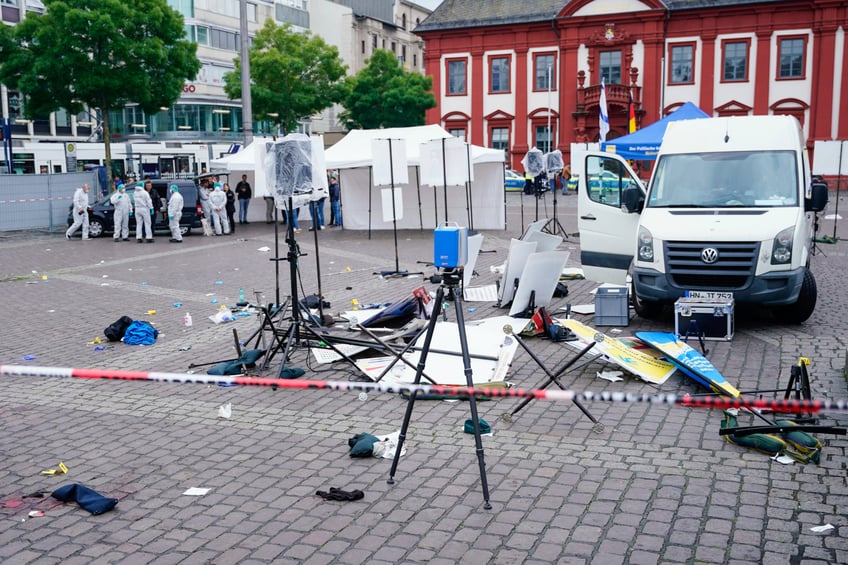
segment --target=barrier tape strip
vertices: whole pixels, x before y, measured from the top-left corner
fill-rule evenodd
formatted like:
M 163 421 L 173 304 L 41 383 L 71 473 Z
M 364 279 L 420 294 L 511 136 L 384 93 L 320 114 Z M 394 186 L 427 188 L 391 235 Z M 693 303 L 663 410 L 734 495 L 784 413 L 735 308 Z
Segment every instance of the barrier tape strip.
M 0 200 L 0 204 L 10 204 L 25 203 L 42 202 L 55 201 L 68 200 L 72 200 L 73 196 L 67 196 L 65 197 L 55 197 L 47 198 L 49 197 L 38 198 L 16 199 Z
M 762 409 L 788 413 L 808 413 L 848 411 L 848 400 L 810 400 L 714 397 L 667 394 L 650 395 L 618 392 L 606 392 L 596 393 L 588 391 L 474 387 L 450 386 L 430 384 L 390 384 L 379 382 L 328 381 L 242 376 L 224 376 L 201 374 L 132 371 L 104 369 L 47 367 L 12 365 L 0 365 L 0 376 L 60 377 L 69 378 L 122 380 L 206 384 L 232 384 L 244 386 L 265 386 L 288 389 L 321 389 L 343 391 L 432 394 L 461 397 L 470 396 L 492 398 L 530 398 L 554 401 L 588 401 L 646 403 L 721 409 L 735 408 Z

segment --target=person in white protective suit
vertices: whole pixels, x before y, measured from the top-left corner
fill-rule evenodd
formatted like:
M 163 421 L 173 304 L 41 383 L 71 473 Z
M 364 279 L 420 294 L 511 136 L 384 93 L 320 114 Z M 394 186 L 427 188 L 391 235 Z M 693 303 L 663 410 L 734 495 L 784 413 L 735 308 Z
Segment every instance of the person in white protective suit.
M 212 211 L 212 215 L 214 222 L 215 235 L 230 234 L 230 228 L 226 213 L 226 196 L 220 183 L 216 183 L 213 191 L 209 198 Z
M 126 194 L 126 188 L 124 184 L 119 184 L 115 193 L 110 197 L 110 201 L 114 207 L 113 228 L 114 236 L 113 234 L 114 242 L 119 242 L 122 238 L 125 242 L 129 240 L 129 219 L 133 213 L 133 207 L 129 195 Z
M 208 179 L 204 178 L 201 182 L 198 193 L 198 194 L 203 215 L 211 224 L 212 220 L 211 206 L 209 201 L 210 193 L 208 182 Z
M 180 221 L 184 204 L 183 196 L 180 194 L 178 185 L 172 184 L 170 187 L 171 194 L 169 199 L 167 208 L 169 225 L 171 232 L 171 238 L 169 241 L 173 243 L 182 243 L 182 236 L 180 232 Z
M 136 222 L 136 239 L 137 243 L 142 243 L 144 234 L 146 234 L 148 243 L 153 243 L 152 219 L 153 217 L 153 204 L 150 196 L 144 187 L 144 183 L 138 182 L 133 194 L 134 198 Z
M 85 184 L 81 187 L 76 189 L 73 198 L 73 223 L 66 232 L 66 239 L 70 240 L 72 236 L 81 225 L 82 228 L 82 240 L 89 240 L 89 221 L 88 212 L 90 206 L 88 193 L 90 189 L 90 184 Z

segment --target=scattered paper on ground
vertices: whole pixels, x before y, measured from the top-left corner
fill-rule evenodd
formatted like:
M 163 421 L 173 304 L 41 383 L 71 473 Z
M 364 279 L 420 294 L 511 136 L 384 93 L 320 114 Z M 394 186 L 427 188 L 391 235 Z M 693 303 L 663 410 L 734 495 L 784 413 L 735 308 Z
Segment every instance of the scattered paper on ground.
M 624 380 L 622 376 L 624 372 L 620 371 L 601 371 L 596 373 L 597 377 L 611 382 L 618 382 Z
M 587 315 L 595 313 L 595 306 L 592 302 L 592 304 L 584 304 L 572 305 L 571 308 L 572 313 Z M 565 310 L 564 308 L 560 310 Z
M 333 349 L 329 348 L 311 347 L 310 349 L 316 362 L 323 364 L 330 363 L 342 359 L 343 357 Z M 349 357 L 366 350 L 370 347 L 347 344 L 334 344 L 334 347 Z
M 817 533 L 821 533 L 828 532 L 834 529 L 835 527 L 829 523 L 824 525 L 811 527 L 810 530 Z
M 516 340 L 504 334 L 504 325 L 520 328 L 527 324 L 527 320 L 501 316 L 466 322 L 465 329 L 471 362 L 473 384 L 503 383 L 518 344 Z M 467 385 L 459 343 L 459 331 L 456 323 L 439 321 L 435 326 L 431 342 L 431 349 L 426 359 L 424 373 L 439 384 L 463 386 Z M 413 383 L 420 352 L 411 350 L 403 356 L 410 364 L 399 362 L 383 377 L 383 382 L 392 384 Z M 394 357 L 385 356 L 357 361 L 358 368 L 372 380 L 377 378 Z M 421 347 L 426 335 L 421 334 L 414 345 Z
M 478 302 L 497 302 L 497 286 L 494 284 L 478 287 L 466 287 L 464 290 L 463 297 L 465 301 Z
M 207 494 L 211 489 L 209 488 L 191 487 L 184 492 L 183 495 L 194 496 L 202 496 Z

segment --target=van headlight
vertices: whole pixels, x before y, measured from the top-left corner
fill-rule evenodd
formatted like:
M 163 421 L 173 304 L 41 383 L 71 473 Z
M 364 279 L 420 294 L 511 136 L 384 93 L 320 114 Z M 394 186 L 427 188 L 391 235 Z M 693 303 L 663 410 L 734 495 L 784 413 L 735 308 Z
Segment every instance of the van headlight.
M 649 262 L 654 262 L 654 257 L 653 238 L 651 232 L 646 228 L 640 225 L 638 233 L 638 246 L 637 253 L 640 261 Z
M 787 264 L 791 262 L 792 254 L 792 244 L 795 226 L 790 226 L 780 231 L 774 238 L 771 259 L 771 264 Z

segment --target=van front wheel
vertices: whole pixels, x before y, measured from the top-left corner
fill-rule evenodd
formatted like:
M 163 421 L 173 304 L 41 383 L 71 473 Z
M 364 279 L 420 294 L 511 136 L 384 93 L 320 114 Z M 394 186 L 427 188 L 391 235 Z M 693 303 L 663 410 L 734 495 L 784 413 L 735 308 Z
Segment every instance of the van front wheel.
M 648 301 L 642 300 L 637 296 L 634 283 L 631 280 L 630 293 L 631 298 L 636 314 L 642 318 L 652 320 L 659 319 L 662 313 L 664 304 L 658 301 Z
M 790 324 L 799 324 L 807 320 L 812 314 L 815 308 L 817 297 L 817 287 L 815 279 L 812 273 L 809 269 L 805 269 L 804 276 L 798 298 L 794 304 L 785 306 L 778 310 L 777 315 L 782 322 Z

